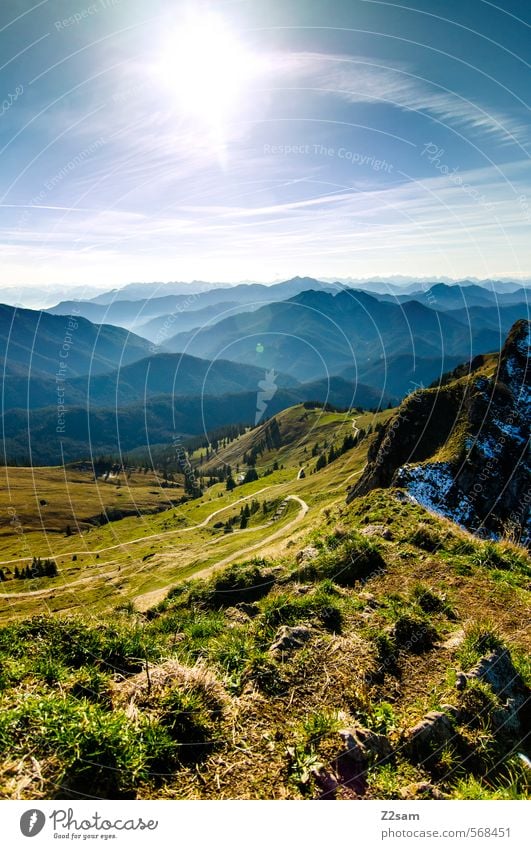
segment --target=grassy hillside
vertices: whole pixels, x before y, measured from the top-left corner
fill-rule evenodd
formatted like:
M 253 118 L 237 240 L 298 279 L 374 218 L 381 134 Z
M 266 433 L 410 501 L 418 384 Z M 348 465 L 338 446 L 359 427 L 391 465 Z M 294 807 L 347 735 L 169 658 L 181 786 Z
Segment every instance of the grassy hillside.
M 95 477 L 90 463 L 61 467 L 44 467 L 37 469 L 10 467 L 0 467 L 0 539 L 9 547 L 13 542 L 13 535 L 22 536 L 16 530 L 22 528 L 25 536 L 30 532 L 40 532 L 44 534 L 64 534 L 68 525 L 73 530 L 88 530 L 105 510 L 111 516 L 119 512 L 125 514 L 147 514 L 167 508 L 183 496 L 182 486 L 177 482 L 170 488 L 160 485 L 164 482 L 152 472 L 145 473 L 139 471 L 123 472 Z
M 345 436 L 355 434 L 359 429 L 367 430 L 390 417 L 389 411 L 383 411 L 377 414 L 365 413 L 356 410 L 345 412 L 329 412 L 318 406 L 298 404 L 275 415 L 273 420 L 276 430 L 274 438 L 268 440 L 268 432 L 272 430 L 272 421 L 267 421 L 214 452 L 209 459 L 205 460 L 205 451 L 200 449 L 195 452 L 194 458 L 205 473 L 227 464 L 236 470 L 237 466 L 245 467 L 245 459 L 256 447 L 259 451 L 256 461 L 256 467 L 261 472 L 275 464 L 303 468 L 308 472 L 315 468 L 316 458 L 311 453 L 317 443 L 320 453 L 333 445 L 340 446 Z
M 519 755 L 530 753 L 523 738 L 530 681 L 528 632 L 530 563 L 526 552 L 514 544 L 483 542 L 413 502 L 397 489 L 375 490 L 346 506 L 346 488 L 362 474 L 375 432 L 316 472 L 313 444 L 339 445 L 352 427 L 352 417 L 297 406 L 277 417 L 282 445 L 258 459 L 261 474 L 278 457 L 279 469 L 228 492 L 222 483 L 209 488 L 202 498 L 156 514 L 127 518 L 68 537 L 39 531 L 37 506 L 25 533 L 4 533 L 0 614 L 0 791 L 3 798 L 71 798 L 79 794 L 112 798 L 521 798 L 528 793 L 526 769 Z M 14 559 L 53 556 L 59 575 L 22 581 L 13 579 Z M 257 427 L 223 448 L 217 458 L 236 465 L 264 433 Z M 354 416 L 365 432 L 394 414 Z M 491 655 L 499 677 L 480 677 Z M 250 507 L 247 527 L 241 527 L 242 507 Z M 301 462 L 307 476 L 298 478 Z
M 285 550 L 268 549 L 249 562 L 214 573 L 211 578 L 178 585 L 166 598 L 140 614 L 135 606 L 119 605 L 110 616 L 86 607 L 79 616 L 40 616 L 0 629 L 2 672 L 0 750 L 3 754 L 0 783 L 3 798 L 71 797 L 79 794 L 108 797 L 171 798 L 400 798 L 405 797 L 518 798 L 526 794 L 526 771 L 513 747 L 518 738 L 504 713 L 505 695 L 478 681 L 463 691 L 455 689 L 461 673 L 470 671 L 482 656 L 507 645 L 519 676 L 528 676 L 525 658 L 530 636 L 520 627 L 526 616 L 526 562 L 521 552 L 508 545 L 485 547 L 390 492 L 368 496 L 355 510 L 321 509 L 318 524 Z M 451 725 L 448 739 L 419 756 L 411 747 L 409 730 L 431 711 L 440 709 Z M 357 763 L 347 751 L 349 728 L 363 727 L 374 736 Z M 367 529 L 384 520 L 391 538 L 366 536 Z M 296 555 L 310 544 L 317 552 L 308 563 Z

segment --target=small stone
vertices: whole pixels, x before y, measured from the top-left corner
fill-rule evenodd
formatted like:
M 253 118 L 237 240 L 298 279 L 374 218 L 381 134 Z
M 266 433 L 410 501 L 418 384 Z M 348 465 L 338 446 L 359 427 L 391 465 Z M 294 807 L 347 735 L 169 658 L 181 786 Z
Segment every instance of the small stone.
M 288 651 L 302 647 L 303 644 L 311 638 L 311 630 L 307 626 L 301 625 L 296 626 L 281 626 L 278 630 L 275 636 L 275 640 L 270 647 L 269 651 L 274 653 Z
M 294 592 L 300 595 L 304 595 L 308 593 L 311 589 L 310 585 L 305 585 L 299 584 L 301 585 L 296 585 L 294 588 Z
M 260 612 L 259 606 L 253 603 L 241 602 L 235 605 L 236 609 L 245 613 L 248 617 L 252 617 L 256 615 Z
M 301 550 L 297 555 L 296 559 L 298 564 L 305 562 L 311 561 L 317 557 L 319 553 L 318 549 L 314 546 L 310 545 Z
M 364 602 L 367 607 L 376 608 L 383 606 L 372 593 L 366 592 L 361 592 L 358 596 L 359 600 Z
M 459 709 L 455 706 L 450 704 L 444 704 L 442 705 L 441 706 L 441 711 L 454 717 L 457 717 L 459 713 Z
M 436 786 L 429 782 L 419 782 L 408 785 L 399 791 L 400 797 L 403 799 L 442 799 L 449 798 L 444 794 Z
M 412 760 L 417 762 L 428 761 L 433 758 L 434 754 L 456 739 L 456 732 L 448 714 L 442 711 L 431 711 L 419 723 L 405 732 L 403 736 L 404 751 Z
M 370 524 L 362 529 L 361 534 L 368 537 L 374 537 L 376 536 L 386 540 L 393 540 L 393 534 L 387 526 L 383 524 Z
M 242 610 L 235 607 L 230 607 L 225 610 L 225 616 L 234 624 L 245 624 L 250 621 L 249 615 Z

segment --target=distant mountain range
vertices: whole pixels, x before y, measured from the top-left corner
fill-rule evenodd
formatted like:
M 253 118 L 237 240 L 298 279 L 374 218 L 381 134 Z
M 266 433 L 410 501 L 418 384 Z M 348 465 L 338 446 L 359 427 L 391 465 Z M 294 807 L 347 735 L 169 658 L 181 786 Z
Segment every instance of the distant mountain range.
M 338 284 L 325 284 L 311 278 L 296 278 L 269 286 L 262 284 L 241 284 L 230 287 L 216 287 L 204 291 L 150 296 L 128 300 L 123 297 L 123 290 L 118 290 L 114 299 L 102 302 L 101 297 L 91 301 L 63 301 L 47 311 L 55 315 L 66 315 L 75 309 L 83 316 L 93 322 L 115 323 L 128 328 L 139 328 L 151 319 L 162 316 L 171 318 L 174 324 L 172 333 L 187 328 L 178 326 L 182 315 L 218 305 L 220 316 L 227 308 L 226 303 L 239 304 L 243 310 L 246 306 L 285 300 L 309 289 L 328 291 L 337 291 Z M 207 319 L 205 315 L 197 317 L 196 326 L 200 326 Z M 215 309 L 207 317 L 215 319 Z
M 69 405 L 117 408 L 161 395 L 180 397 L 208 395 L 215 397 L 250 390 L 257 391 L 258 383 L 264 379 L 264 369 L 222 360 L 210 361 L 180 354 L 157 354 L 103 374 L 92 373 L 67 380 L 64 387 L 64 402 Z M 32 374 L 20 370 L 15 374 L 5 375 L 3 382 L 3 410 L 23 406 L 33 409 L 50 405 L 57 395 L 57 378 Z M 276 374 L 274 383 L 281 388 L 295 387 L 299 382 L 291 376 Z
M 56 375 L 63 367 L 68 378 L 90 373 L 100 373 L 111 370 L 121 364 L 126 365 L 149 355 L 151 345 L 147 340 L 126 331 L 122 328 L 110 325 L 96 325 L 74 313 L 66 315 L 51 315 L 45 312 L 16 308 L 0 304 L 0 364 L 3 374 L 26 373 L 34 375 Z
M 385 300 L 397 303 L 404 303 L 412 300 L 416 300 L 436 310 L 450 310 L 471 308 L 477 306 L 504 306 L 530 302 L 531 296 L 531 291 L 521 286 L 511 291 L 499 291 L 483 287 L 476 284 L 450 286 L 446 284 L 440 283 L 428 288 L 414 291 L 410 293 L 374 294 L 380 300 Z
M 343 290 L 337 293 L 306 291 L 291 299 L 267 305 L 251 313 L 243 312 L 207 327 L 176 335 L 165 342 L 166 348 L 211 359 L 221 356 L 231 360 L 273 368 L 293 375 L 302 381 L 333 374 L 344 374 L 350 368 L 351 378 L 379 368 L 383 375 L 387 360 L 398 355 L 431 360 L 434 364 L 433 380 L 438 372 L 437 362 L 444 371 L 447 358 L 465 360 L 482 351 L 497 350 L 500 344 L 500 333 L 490 327 L 467 325 L 444 312 L 439 312 L 413 299 L 399 305 L 356 290 Z
M 258 388 L 270 371 L 267 416 L 303 400 L 327 401 L 342 407 L 356 406 L 378 408 L 398 401 L 417 387 L 429 385 L 446 372 L 482 353 L 499 350 L 511 325 L 529 316 L 528 290 L 517 285 L 502 292 L 470 281 L 452 285 L 439 282 L 408 294 L 373 293 L 308 278 L 295 278 L 269 287 L 261 284 L 207 287 L 191 296 L 182 292 L 135 300 L 113 300 L 114 292 L 89 301 L 65 301 L 49 310 L 39 311 L 0 306 L 0 364 L 2 368 L 2 424 L 9 456 L 27 456 L 30 444 L 39 462 L 61 462 L 63 451 L 71 460 L 91 447 L 98 451 L 127 446 L 126 450 L 171 439 L 176 432 L 190 435 L 232 423 L 255 421 Z M 118 323 L 139 325 L 150 339 L 106 322 L 111 318 Z M 69 427 L 56 428 L 61 403 Z M 144 284 L 135 284 L 129 294 L 141 295 Z
M 93 403 L 87 406 L 68 405 L 64 427 L 58 431 L 58 413 L 56 405 L 36 409 L 22 408 L 6 410 L 0 418 L 0 426 L 3 437 L 5 457 L 24 464 L 48 465 L 106 453 L 118 454 L 139 448 L 146 448 L 170 444 L 176 437 L 202 434 L 230 424 L 242 423 L 255 424 L 258 386 L 254 390 L 217 396 L 203 395 L 173 397 L 166 395 L 150 397 L 131 404 L 101 407 Z M 267 403 L 264 417 L 269 417 L 304 400 L 326 401 L 339 407 L 376 408 L 390 404 L 392 399 L 369 387 L 352 384 L 341 378 L 332 378 L 329 382 L 325 380 L 288 388 L 278 388 Z

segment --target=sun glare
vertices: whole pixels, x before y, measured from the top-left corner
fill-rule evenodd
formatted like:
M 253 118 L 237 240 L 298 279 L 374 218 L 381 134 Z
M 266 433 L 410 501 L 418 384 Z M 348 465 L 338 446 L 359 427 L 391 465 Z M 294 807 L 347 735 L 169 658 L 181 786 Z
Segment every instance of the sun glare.
M 251 83 L 265 68 L 264 59 L 245 46 L 218 15 L 206 14 L 185 19 L 168 45 L 159 65 L 159 72 L 172 92 L 183 117 L 190 116 L 218 129 L 235 117 L 241 107 Z

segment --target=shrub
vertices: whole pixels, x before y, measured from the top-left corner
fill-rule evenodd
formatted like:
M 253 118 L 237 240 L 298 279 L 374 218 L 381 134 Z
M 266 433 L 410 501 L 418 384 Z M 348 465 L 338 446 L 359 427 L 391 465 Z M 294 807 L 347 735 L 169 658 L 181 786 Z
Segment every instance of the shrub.
M 234 628 L 221 634 L 210 642 L 207 650 L 210 661 L 216 664 L 225 675 L 227 686 L 236 692 L 241 689 L 243 674 L 251 660 L 258 650 L 247 630 L 243 628 Z
M 133 625 L 126 621 L 116 626 L 101 624 L 90 626 L 78 618 L 68 618 L 45 616 L 38 616 L 28 620 L 0 629 L 0 653 L 11 657 L 26 657 L 31 650 L 33 658 L 41 655 L 46 656 L 52 646 L 54 659 L 68 667 L 78 669 L 87 664 L 123 673 L 141 669 L 147 655 L 152 660 L 159 658 L 161 648 L 156 638 L 139 625 Z
M 465 628 L 465 637 L 458 650 L 457 657 L 462 667 L 465 671 L 473 666 L 485 655 L 491 652 L 504 647 L 504 643 L 497 635 L 490 623 L 486 622 L 477 622 Z
M 444 613 L 451 618 L 455 618 L 455 613 L 447 602 L 445 598 L 434 593 L 427 587 L 421 584 L 416 584 L 412 591 L 412 598 L 424 613 Z
M 301 567 L 296 574 L 303 580 L 310 580 L 329 579 L 340 585 L 349 586 L 356 582 L 367 578 L 376 572 L 385 568 L 385 563 L 376 544 L 372 541 L 361 535 L 353 533 L 341 541 L 332 551 L 324 550 L 313 560 Z
M 406 651 L 417 654 L 431 649 L 438 636 L 437 632 L 433 626 L 426 620 L 405 614 L 398 618 L 394 626 L 393 632 L 396 643 L 398 647 Z
M 244 566 L 236 564 L 218 573 L 207 582 L 198 582 L 190 588 L 189 599 L 192 603 L 197 602 L 214 608 L 219 607 L 232 606 L 240 602 L 251 602 L 260 599 L 270 591 L 275 582 L 273 576 L 263 571 L 255 564 Z
M 468 682 L 467 687 L 459 695 L 459 709 L 460 711 L 459 722 L 468 724 L 471 728 L 487 728 L 490 724 L 492 712 L 498 707 L 498 700 L 490 687 L 485 682 L 474 680 Z
M 86 666 L 79 671 L 70 687 L 70 694 L 76 698 L 96 702 L 107 707 L 111 707 L 110 688 L 110 680 L 107 674 L 92 666 Z
M 54 695 L 30 696 L 14 708 L 2 711 L 0 715 L 0 752 L 11 757 L 25 757 L 30 753 L 38 759 L 53 759 L 57 763 L 55 781 L 67 795 L 81 793 L 110 798 L 132 795 L 140 782 L 147 780 L 154 764 L 169 764 L 175 760 L 174 745 L 165 733 L 160 733 L 142 717 L 138 725 L 133 724 L 122 710 L 106 711 L 99 706 L 67 697 Z
M 207 753 L 214 743 L 215 729 L 212 716 L 212 712 L 208 710 L 199 692 L 184 691 L 178 688 L 173 688 L 165 694 L 158 704 L 158 715 L 160 724 L 167 730 L 171 738 L 177 742 L 179 753 L 179 759 L 184 761 L 196 758 Z
M 424 523 L 420 523 L 410 538 L 410 542 L 417 547 L 429 552 L 434 552 L 442 547 L 442 542 L 440 534 L 435 529 Z
M 384 701 L 380 702 L 374 702 L 367 699 L 362 707 L 354 712 L 356 717 L 363 726 L 380 734 L 387 734 L 396 728 L 397 722 L 393 707 L 390 703 Z
M 309 744 L 313 746 L 319 743 L 321 739 L 329 734 L 339 730 L 342 724 L 338 712 L 334 710 L 324 708 L 307 715 L 302 724 L 302 729 L 304 736 Z
M 336 598 L 324 589 L 319 587 L 313 591 L 299 596 L 288 592 L 278 593 L 266 599 L 263 605 L 263 621 L 267 628 L 275 629 L 280 625 L 292 625 L 307 619 L 318 619 L 326 629 L 337 633 L 341 628 L 341 612 L 338 606 Z
M 477 565 L 490 569 L 495 569 L 517 571 L 521 571 L 528 575 L 531 575 L 529 558 L 524 550 L 515 545 L 508 542 L 500 543 L 496 543 L 489 541 L 475 547 L 471 560 Z

